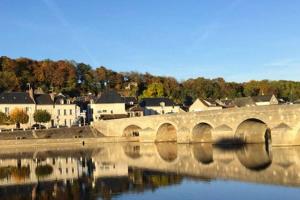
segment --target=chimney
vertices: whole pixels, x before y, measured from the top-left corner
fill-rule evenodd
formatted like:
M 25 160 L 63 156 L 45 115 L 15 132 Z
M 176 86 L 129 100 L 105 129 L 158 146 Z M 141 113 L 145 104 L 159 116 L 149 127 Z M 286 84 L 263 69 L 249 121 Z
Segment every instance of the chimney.
M 33 101 L 35 101 L 34 96 L 34 92 L 33 88 L 29 85 L 28 93 L 30 97 Z
M 52 100 L 53 101 L 54 101 L 55 95 L 55 94 L 56 93 L 52 92 L 49 94 Z

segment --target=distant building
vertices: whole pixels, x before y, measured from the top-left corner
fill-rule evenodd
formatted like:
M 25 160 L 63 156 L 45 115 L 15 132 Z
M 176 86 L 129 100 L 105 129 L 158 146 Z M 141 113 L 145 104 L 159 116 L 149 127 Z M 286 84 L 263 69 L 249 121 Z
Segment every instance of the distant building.
M 140 117 L 144 115 L 144 110 L 140 105 L 136 105 L 132 107 L 131 107 L 127 110 L 126 110 L 130 118 L 131 117 Z
M 275 95 L 259 95 L 261 96 L 246 97 L 242 97 L 234 99 L 234 102 L 235 106 L 240 107 L 260 106 L 267 105 L 275 105 L 279 104 L 279 100 L 277 99 Z
M 245 107 L 256 106 L 256 105 L 252 97 L 239 97 L 241 98 L 236 98 L 234 99 L 234 103 L 236 107 Z
M 67 97 L 61 94 L 60 94 L 54 98 L 54 110 L 53 115 L 54 117 L 51 122 L 52 125 L 57 125 L 70 126 L 74 124 L 75 124 L 76 120 L 78 120 L 80 112 L 80 108 L 74 103 L 72 103 L 70 99 Z
M 20 126 L 25 127 L 29 127 L 34 124 L 33 115 L 35 111 L 36 105 L 33 96 L 27 92 L 6 92 L 0 94 L 0 111 L 6 114 L 6 115 L 10 115 L 13 109 L 18 108 L 23 110 L 28 114 L 29 118 L 29 120 L 27 124 L 23 125 Z M 15 127 L 15 125 L 13 125 L 9 128 L 11 128 Z
M 32 89 L 27 92 L 7 92 L 0 94 L 0 111 L 5 113 L 5 114 L 9 115 L 11 111 L 15 108 L 19 108 L 24 110 L 29 116 L 29 120 L 27 124 L 21 125 L 24 128 L 28 128 L 35 124 L 33 117 L 36 110 L 47 110 L 51 115 L 51 120 L 50 124 L 44 124 L 48 127 L 53 126 L 70 126 L 74 124 L 78 117 L 79 111 L 79 107 L 74 104 L 66 97 L 61 94 L 55 97 L 50 94 L 34 94 Z M 3 128 L 12 128 L 16 125 L 11 125 L 11 127 L 3 126 Z
M 277 99 L 275 95 L 262 95 L 258 96 L 255 96 L 251 98 L 254 100 L 255 104 L 259 106 L 262 105 L 275 105 L 279 104 L 279 100 Z
M 190 105 L 189 112 L 195 112 L 211 110 L 218 110 L 222 109 L 222 107 L 217 105 L 216 103 L 210 101 L 197 98 L 191 106 Z
M 97 120 L 106 119 L 123 118 L 128 116 L 125 107 L 125 102 L 121 95 L 116 92 L 116 91 L 112 90 L 108 90 L 104 92 L 94 101 L 92 99 L 88 109 L 88 113 L 90 120 Z
M 227 99 L 218 99 L 215 101 L 217 105 L 222 107 L 223 108 L 231 108 L 236 107 L 233 100 L 229 99 L 225 98 Z
M 140 105 L 143 109 L 144 111 L 144 115 L 149 115 L 166 114 L 182 112 L 185 112 L 181 110 L 179 105 L 175 104 L 171 99 L 165 98 L 143 98 L 140 103 Z
M 126 112 L 127 112 L 129 117 L 138 117 L 143 116 L 143 107 L 142 109 L 138 103 L 138 99 L 135 97 L 123 97 L 125 104 Z

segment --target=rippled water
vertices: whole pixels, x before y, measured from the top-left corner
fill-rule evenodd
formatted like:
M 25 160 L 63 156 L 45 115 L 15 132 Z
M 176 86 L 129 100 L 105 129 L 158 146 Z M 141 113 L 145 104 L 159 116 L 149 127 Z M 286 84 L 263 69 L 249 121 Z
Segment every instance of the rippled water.
M 278 199 L 297 198 L 300 194 L 300 147 L 278 148 L 272 148 L 261 145 L 233 146 L 214 146 L 210 144 L 181 145 L 173 143 L 147 144 L 130 143 L 118 143 L 114 144 L 105 144 L 92 147 L 64 147 L 53 149 L 9 149 L 1 150 L 0 157 L 0 199 L 116 199 Z

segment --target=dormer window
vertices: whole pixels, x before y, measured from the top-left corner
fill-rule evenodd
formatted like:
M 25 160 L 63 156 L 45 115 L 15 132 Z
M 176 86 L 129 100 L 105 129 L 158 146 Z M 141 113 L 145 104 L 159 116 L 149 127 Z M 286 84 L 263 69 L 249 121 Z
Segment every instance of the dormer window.
M 67 103 L 68 104 L 72 103 L 71 102 L 68 98 Z
M 64 100 L 62 98 L 60 101 L 60 104 L 64 104 Z

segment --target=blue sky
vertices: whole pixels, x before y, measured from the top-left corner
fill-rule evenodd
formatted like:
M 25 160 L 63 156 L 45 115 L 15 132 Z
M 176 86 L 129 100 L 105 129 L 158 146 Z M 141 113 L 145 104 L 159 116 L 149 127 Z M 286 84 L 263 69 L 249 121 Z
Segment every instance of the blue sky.
M 180 80 L 201 76 L 209 78 L 222 77 L 229 81 L 245 81 L 253 79 L 279 79 L 300 80 L 300 0 L 179 0 L 87 0 L 0 0 L 0 54 L 14 58 L 21 57 L 27 57 L 35 59 L 69 59 L 89 64 L 94 67 L 102 65 L 117 71 L 131 71 L 148 72 L 159 75 L 173 76 Z

